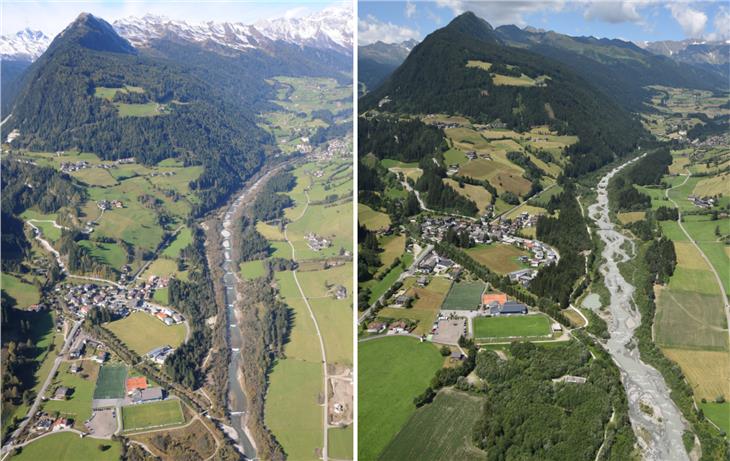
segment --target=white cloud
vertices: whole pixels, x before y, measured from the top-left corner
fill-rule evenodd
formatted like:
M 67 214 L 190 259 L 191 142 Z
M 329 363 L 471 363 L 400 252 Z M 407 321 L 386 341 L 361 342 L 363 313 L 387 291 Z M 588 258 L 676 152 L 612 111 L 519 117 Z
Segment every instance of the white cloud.
M 525 16 L 531 14 L 546 11 L 556 12 L 562 10 L 565 4 L 565 0 L 529 0 L 513 1 L 495 0 L 481 1 L 459 0 L 436 0 L 437 4 L 442 7 L 446 7 L 450 9 L 456 14 L 460 14 L 466 11 L 472 11 L 478 16 L 482 17 L 494 26 L 509 24 L 514 24 L 520 26 L 528 25 Z
M 730 10 L 725 7 L 720 7 L 714 17 L 713 24 L 714 31 L 706 36 L 710 40 L 726 40 L 730 39 Z
M 398 43 L 412 39 L 420 40 L 421 34 L 417 30 L 387 22 L 383 22 L 371 15 L 367 15 L 365 18 L 361 18 L 358 22 L 358 42 L 365 45 L 379 41 L 387 43 Z
M 406 1 L 405 8 L 405 16 L 408 18 L 412 18 L 414 15 L 416 11 L 416 4 L 409 0 L 410 1 Z
M 626 22 L 641 22 L 642 18 L 637 9 L 641 5 L 633 1 L 597 1 L 595 2 L 590 2 L 585 6 L 584 17 L 588 20 L 599 20 L 615 24 Z
M 708 19 L 707 15 L 703 12 L 695 9 L 686 4 L 680 3 L 672 3 L 666 6 L 670 10 L 673 17 L 679 24 L 688 38 L 698 38 L 702 36 Z

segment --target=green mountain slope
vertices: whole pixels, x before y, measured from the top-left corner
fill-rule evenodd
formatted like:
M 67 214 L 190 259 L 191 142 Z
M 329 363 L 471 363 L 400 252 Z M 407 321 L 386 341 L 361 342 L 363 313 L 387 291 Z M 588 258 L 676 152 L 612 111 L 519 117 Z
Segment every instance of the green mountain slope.
M 498 120 L 519 131 L 527 130 L 532 126 L 546 124 L 559 132 L 578 135 L 580 141 L 567 150 L 572 162 L 565 169 L 566 175 L 575 176 L 595 169 L 619 156 L 632 152 L 644 133 L 639 122 L 629 113 L 563 65 L 527 50 L 506 46 L 489 24 L 472 13 L 464 13 L 445 27 L 431 34 L 413 50 L 404 63 L 377 89 L 360 99 L 363 110 L 376 109 L 382 111 L 419 114 L 442 113 L 466 115 L 476 122 L 489 123 Z

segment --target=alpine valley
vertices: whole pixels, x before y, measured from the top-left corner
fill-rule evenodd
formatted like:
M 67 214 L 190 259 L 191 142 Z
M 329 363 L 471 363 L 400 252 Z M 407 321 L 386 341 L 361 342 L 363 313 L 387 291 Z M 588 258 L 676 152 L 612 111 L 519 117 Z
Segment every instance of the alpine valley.
M 305 16 L 263 20 L 252 24 L 178 21 L 152 15 L 109 22 L 84 12 L 54 38 L 30 29 L 0 38 L 2 57 L 2 456 L 20 460 L 114 460 L 353 459 L 352 340 L 352 100 L 352 8 L 334 5 Z
M 530 27 L 495 27 L 468 11 L 415 44 L 371 44 L 360 47 L 361 91 L 358 119 L 358 335 L 358 459 L 589 460 L 724 460 L 728 455 L 730 350 L 728 328 L 729 209 L 727 179 L 730 150 L 730 78 L 720 42 L 702 58 L 692 44 L 658 55 L 658 47 L 613 39 L 574 37 Z

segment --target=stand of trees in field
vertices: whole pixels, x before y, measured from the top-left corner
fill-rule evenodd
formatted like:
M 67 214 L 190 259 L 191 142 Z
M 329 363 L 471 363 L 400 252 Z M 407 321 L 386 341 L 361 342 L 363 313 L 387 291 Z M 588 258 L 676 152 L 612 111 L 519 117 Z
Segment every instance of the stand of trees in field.
M 358 155 L 362 157 L 371 153 L 379 159 L 387 158 L 405 162 L 419 162 L 422 158 L 431 157 L 436 153 L 446 151 L 448 147 L 442 130 L 436 127 L 425 124 L 417 119 L 402 120 L 394 117 L 382 116 L 366 117 L 362 116 L 358 118 Z
M 249 426 L 257 447 L 257 453 L 259 457 L 276 461 L 286 460 L 284 450 L 264 423 L 264 404 L 269 382 L 268 376 L 277 360 L 285 358 L 285 345 L 288 341 L 291 324 L 291 310 L 278 299 L 275 291 L 271 286 L 272 272 L 268 272 L 267 276 L 248 281 L 243 280 L 241 290 L 247 294 L 241 307 L 241 326 L 244 340 L 240 353 L 248 359 L 241 361 L 247 400 Z
M 614 211 L 641 211 L 651 207 L 651 198 L 638 190 L 633 186 L 662 185 L 662 177 L 668 173 L 668 167 L 672 162 L 672 158 L 668 148 L 664 147 L 655 150 L 628 167 L 613 178 L 609 187 L 609 201 Z
M 253 205 L 253 215 L 255 219 L 263 221 L 268 221 L 282 218 L 284 209 L 293 205 L 293 199 L 284 193 L 291 191 L 296 184 L 296 179 L 292 173 L 288 171 L 283 171 L 270 178 L 264 187 L 261 193 L 257 195 Z
M 191 389 L 196 389 L 203 384 L 205 370 L 201 368 L 203 360 L 211 348 L 210 330 L 205 327 L 205 320 L 209 317 L 216 314 L 217 310 L 213 285 L 205 254 L 204 241 L 204 235 L 201 229 L 196 227 L 193 231 L 193 242 L 181 251 L 181 257 L 189 268 L 188 282 L 172 278 L 168 287 L 170 304 L 177 307 L 185 316 L 192 331 L 190 339 L 180 346 L 165 362 L 164 368 L 173 380 Z
M 262 234 L 257 231 L 255 224 L 249 217 L 244 215 L 242 218 L 240 226 L 240 247 L 239 249 L 241 261 L 247 261 L 263 259 L 269 256 L 270 252 L 270 243 Z
M 636 440 L 630 425 L 626 400 L 618 371 L 607 354 L 583 334 L 579 332 L 582 340 L 555 347 L 547 348 L 524 342 L 514 342 L 509 347 L 510 360 L 501 360 L 495 352 L 486 350 L 479 353 L 476 359 L 476 374 L 485 381 L 486 395 L 483 416 L 476 424 L 473 432 L 476 445 L 486 451 L 488 460 L 520 459 L 529 460 L 542 460 L 593 459 L 603 443 L 604 459 L 617 460 L 633 459 Z M 585 384 L 555 383 L 551 381 L 566 375 L 582 376 L 588 380 Z M 592 359 L 588 347 L 581 341 L 587 340 L 596 357 Z M 614 422 L 608 422 L 615 410 Z
M 575 195 L 575 187 L 571 184 L 566 184 L 563 191 L 560 195 L 552 197 L 548 209 L 560 209 L 559 217 L 555 218 L 543 215 L 538 218 L 536 230 L 537 239 L 554 246 L 560 254 L 560 261 L 556 264 L 542 268 L 530 284 L 530 290 L 538 295 L 549 298 L 558 303 L 562 308 L 568 307 L 575 284 L 585 273 L 585 259 L 580 253 L 591 248 L 591 240 L 586 227 L 586 223 Z

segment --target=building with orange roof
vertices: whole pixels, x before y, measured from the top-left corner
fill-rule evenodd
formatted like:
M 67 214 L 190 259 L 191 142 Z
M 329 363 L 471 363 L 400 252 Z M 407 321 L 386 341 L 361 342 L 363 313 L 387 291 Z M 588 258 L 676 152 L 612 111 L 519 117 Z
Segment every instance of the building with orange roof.
M 139 389 L 141 390 L 146 389 L 148 385 L 146 377 L 142 376 L 140 377 L 131 377 L 126 380 L 126 390 L 128 394 L 130 394 Z
M 484 293 L 482 296 L 482 304 L 487 305 L 493 302 L 496 302 L 502 305 L 507 302 L 507 295 L 503 293 Z

